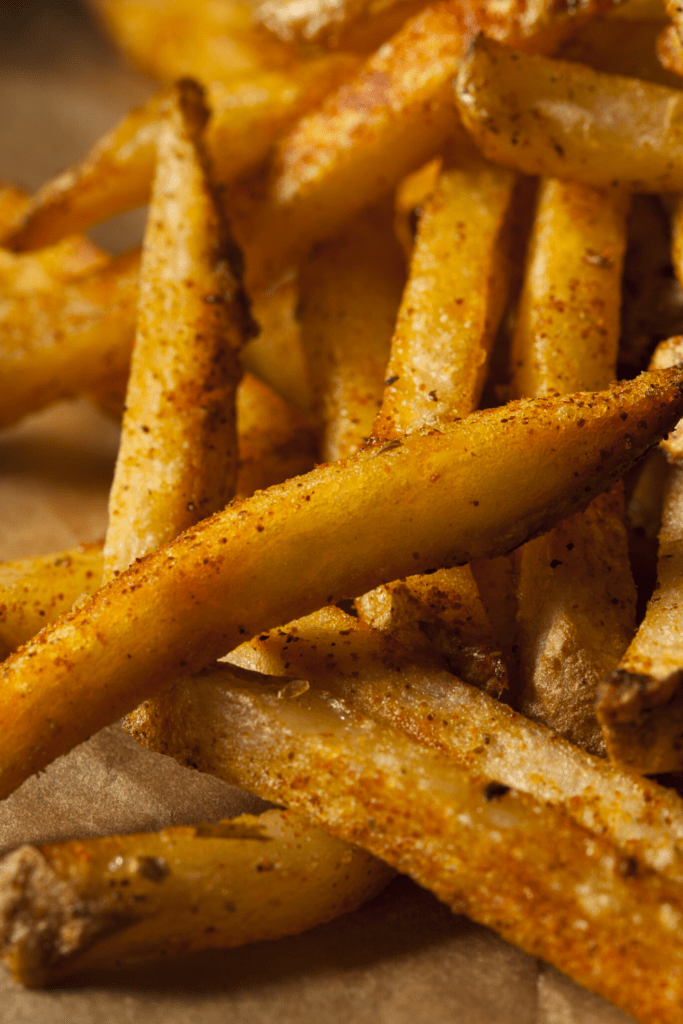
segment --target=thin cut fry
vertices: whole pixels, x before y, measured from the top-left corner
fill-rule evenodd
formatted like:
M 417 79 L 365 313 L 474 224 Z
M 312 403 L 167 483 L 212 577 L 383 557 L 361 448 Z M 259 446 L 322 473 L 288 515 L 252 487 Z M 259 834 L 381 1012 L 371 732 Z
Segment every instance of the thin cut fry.
M 636 595 L 629 564 L 622 485 L 618 485 L 598 498 L 586 511 L 570 518 L 516 552 L 518 645 L 521 689 L 518 707 L 524 714 L 551 727 L 575 743 L 595 753 L 604 753 L 604 744 L 594 708 L 598 683 L 617 665 L 634 632 Z M 606 386 L 615 375 L 620 323 L 621 277 L 626 238 L 627 197 L 618 191 L 606 192 L 552 179 L 542 181 L 512 348 L 513 393 L 539 396 L 582 388 L 596 390 Z
M 127 391 L 120 449 L 109 504 L 109 524 L 104 553 L 104 580 L 225 504 L 234 491 L 237 468 L 237 445 L 234 402 L 241 371 L 238 354 L 248 324 L 244 298 L 231 268 L 231 242 L 219 214 L 204 170 L 200 138 L 207 114 L 200 88 L 189 81 L 180 83 L 160 107 L 157 139 L 158 163 L 142 257 L 135 347 Z
M 259 632 L 408 574 L 504 553 L 584 506 L 621 474 L 683 416 L 683 369 L 661 370 L 603 392 L 516 403 L 469 416 L 463 421 L 364 451 L 229 506 L 134 565 L 88 600 L 45 630 L 0 666 L 0 725 L 4 738 L 0 753 L 0 794 L 6 795 L 24 779 L 108 723 L 169 687 L 180 672 L 191 674 Z M 509 501 L 500 503 L 501 487 L 509 493 Z
M 83 160 L 45 184 L 31 200 L 19 227 L 16 215 L 0 235 L 6 245 L 18 250 L 38 248 L 52 243 L 68 233 L 88 228 L 114 215 L 148 202 L 154 173 L 157 115 L 168 89 L 164 88 L 140 108 L 131 112 L 98 142 Z M 208 86 L 207 94 L 211 115 L 206 131 L 206 145 L 212 157 L 217 181 L 229 182 L 266 158 L 273 142 L 309 109 L 317 104 L 330 89 L 335 88 L 357 68 L 358 59 L 348 54 L 336 54 L 303 62 L 293 71 L 260 71 L 236 82 L 215 81 Z
M 448 137 L 459 133 L 450 85 L 468 36 L 462 8 L 453 0 L 432 5 L 409 21 L 391 40 L 383 44 L 352 79 L 327 97 L 319 111 L 306 115 L 280 144 L 272 168 L 265 177 L 246 182 L 238 194 L 230 196 L 231 215 L 236 236 L 245 251 L 248 281 L 259 287 L 279 279 L 281 274 L 297 264 L 314 242 L 336 233 L 349 218 L 390 191 L 406 173 L 430 159 Z
M 683 910 L 683 888 L 678 863 L 672 872 L 651 867 L 631 845 L 577 824 L 561 806 L 549 804 L 439 752 L 422 747 L 391 725 L 379 723 L 333 693 L 317 693 L 300 682 L 267 684 L 264 676 L 236 680 L 234 671 L 214 672 L 174 691 L 175 714 L 155 739 L 177 759 L 298 809 L 336 835 L 363 846 L 431 890 L 453 909 L 489 926 L 525 950 L 557 965 L 574 979 L 627 1009 L 645 1024 L 678 1024 L 683 997 L 683 951 L 678 924 Z M 680 801 L 663 794 L 664 802 L 675 805 L 678 835 L 683 821 Z M 655 835 L 649 854 L 654 854 L 659 836 Z M 646 808 L 644 825 L 652 820 Z
M 638 192 L 683 191 L 683 91 L 625 77 L 600 73 L 581 65 L 508 50 L 482 36 L 477 38 L 460 64 L 456 92 L 458 106 L 463 122 L 481 149 L 492 160 L 526 173 L 568 179 L 596 187 L 612 187 L 618 183 Z
M 320 454 L 322 461 L 336 461 L 360 450 L 372 433 L 373 423 L 380 407 L 393 330 L 405 277 L 405 267 L 401 252 L 392 231 L 388 207 L 366 210 L 349 224 L 341 234 L 315 248 L 301 268 L 299 316 L 313 393 L 313 411 L 322 426 Z
M 411 260 L 409 277 L 393 336 L 382 407 L 372 430 L 383 442 L 399 438 L 405 433 L 468 415 L 479 403 L 489 353 L 505 303 L 508 276 L 507 253 L 502 235 L 513 194 L 515 175 L 484 162 L 477 154 L 460 155 L 455 166 L 445 165 L 432 195 L 425 201 Z M 361 597 L 356 604 L 360 617 L 418 650 L 426 645 L 440 651 L 448 667 L 463 678 L 499 694 L 506 686 L 506 671 L 475 582 L 467 566 L 391 583 Z
M 75 972 L 151 956 L 162 946 L 167 953 L 234 946 L 298 933 L 355 908 L 379 891 L 392 875 L 391 869 L 365 852 L 335 839 L 288 811 L 271 810 L 258 817 L 249 815 L 210 824 L 170 827 L 157 834 L 139 834 L 21 847 L 0 861 L 0 956 L 16 981 L 33 988 L 55 982 Z M 216 870 L 219 865 L 229 865 L 229 870 Z

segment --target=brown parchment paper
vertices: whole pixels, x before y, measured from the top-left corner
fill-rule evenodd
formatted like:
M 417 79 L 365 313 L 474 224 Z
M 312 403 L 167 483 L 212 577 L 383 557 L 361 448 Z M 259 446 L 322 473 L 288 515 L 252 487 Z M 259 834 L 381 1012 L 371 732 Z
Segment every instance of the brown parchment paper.
M 14 984 L 0 967 L 0 1024 L 162 1024 L 337 1024 L 627 1024 L 631 1018 L 476 925 L 454 915 L 407 879 L 398 878 L 383 894 L 357 912 L 298 937 L 237 950 L 197 954 L 79 977 L 63 989 L 29 993 Z M 123 63 L 84 9 L 68 0 L 0 0 L 0 177 L 31 189 L 76 158 L 128 108 L 144 99 L 154 86 Z M 260 807 L 256 798 L 141 749 L 116 726 L 111 726 L 28 782 L 0 806 L 0 852 L 20 843 L 149 829 L 216 818 Z M 45 552 L 103 536 L 106 524 L 106 502 L 118 441 L 118 428 L 82 401 L 63 403 L 0 434 L 0 560 Z M 94 232 L 97 241 L 116 252 L 136 244 L 141 234 L 142 214 L 122 216 Z

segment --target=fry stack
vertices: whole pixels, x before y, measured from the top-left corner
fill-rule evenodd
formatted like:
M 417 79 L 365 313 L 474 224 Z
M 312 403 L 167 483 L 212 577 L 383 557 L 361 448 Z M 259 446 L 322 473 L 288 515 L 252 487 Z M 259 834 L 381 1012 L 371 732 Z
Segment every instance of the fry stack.
M 676 1024 L 683 1019 L 683 804 L 675 791 L 646 776 L 683 770 L 682 505 L 683 341 L 669 337 L 670 309 L 641 323 L 644 296 L 656 294 L 655 256 L 636 250 L 654 204 L 671 237 L 671 264 L 683 285 L 683 93 L 677 86 L 680 16 L 631 8 L 628 23 L 608 0 L 565 8 L 453 0 L 296 6 L 280 0 L 224 8 L 173 0 L 161 16 L 131 0 L 96 0 L 94 5 L 131 57 L 165 81 L 157 95 L 111 130 L 82 161 L 28 197 L 9 186 L 0 190 L 0 371 L 3 426 L 60 399 L 85 395 L 123 420 L 104 542 L 1 566 L 0 797 L 117 718 L 143 745 L 279 803 L 286 811 L 153 834 L 20 848 L 0 862 L 0 955 L 18 981 L 36 987 L 103 963 L 292 934 L 361 904 L 398 871 L 649 1024 Z M 659 443 L 670 465 L 664 486 L 656 589 L 650 595 L 632 574 L 636 500 L 651 536 L 659 529 L 645 455 Z M 143 249 L 112 259 L 80 234 L 105 218 L 150 201 Z M 642 295 L 627 287 L 633 265 L 642 268 Z M 125 914 L 114 895 L 124 884 L 130 894 Z M 615 54 L 609 25 L 629 43 Z

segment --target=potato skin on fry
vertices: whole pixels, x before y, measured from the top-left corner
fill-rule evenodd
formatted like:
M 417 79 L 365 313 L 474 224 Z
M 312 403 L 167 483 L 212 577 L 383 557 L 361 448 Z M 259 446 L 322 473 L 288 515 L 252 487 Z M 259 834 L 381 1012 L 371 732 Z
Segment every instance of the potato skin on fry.
M 354 909 L 381 889 L 393 875 L 392 869 L 365 852 L 329 836 L 290 811 L 270 810 L 259 816 L 247 815 L 220 822 L 170 828 L 157 832 L 22 847 L 0 859 L 0 957 L 16 981 L 32 988 L 54 983 L 75 972 L 151 956 L 163 948 L 165 953 L 228 947 L 295 934 Z
M 635 79 L 596 72 L 582 65 L 509 50 L 481 36 L 474 41 L 460 63 L 456 87 L 457 102 L 462 121 L 486 156 L 495 162 L 532 174 L 568 179 L 596 187 L 610 187 L 617 183 L 639 192 L 683 191 L 683 92 Z
M 0 795 L 6 795 L 24 779 L 97 730 L 170 686 L 178 672 L 192 673 L 264 629 L 409 574 L 507 551 L 584 505 L 622 473 L 683 414 L 683 370 L 672 369 L 650 374 L 602 393 L 565 396 L 489 410 L 439 430 L 433 429 L 318 469 L 227 507 L 133 566 L 68 615 L 52 625 L 0 666 L 0 727 L 5 738 L 0 753 Z M 501 486 L 509 498 L 500 502 Z

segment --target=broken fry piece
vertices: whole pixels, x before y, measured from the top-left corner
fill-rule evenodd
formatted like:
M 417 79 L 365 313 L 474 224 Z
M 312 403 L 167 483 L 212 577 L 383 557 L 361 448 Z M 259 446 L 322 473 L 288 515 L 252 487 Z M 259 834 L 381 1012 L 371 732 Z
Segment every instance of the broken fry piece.
M 472 415 L 457 423 L 365 450 L 339 464 L 332 463 L 230 506 L 135 564 L 0 665 L 0 725 L 4 738 L 0 753 L 0 794 L 10 793 L 21 781 L 91 734 L 172 685 L 179 671 L 191 674 L 259 632 L 412 573 L 502 554 L 581 508 L 620 475 L 683 416 L 683 369 L 652 372 L 603 392 L 516 403 Z M 510 500 L 500 503 L 501 486 Z
M 382 889 L 393 873 L 388 866 L 363 851 L 331 837 L 291 812 L 271 809 L 260 816 L 244 815 L 232 820 L 170 828 L 157 832 L 21 847 L 0 860 L 0 957 L 17 981 L 31 988 L 53 983 L 75 972 L 150 956 L 162 945 L 167 953 L 234 946 L 296 934 L 355 908 Z

